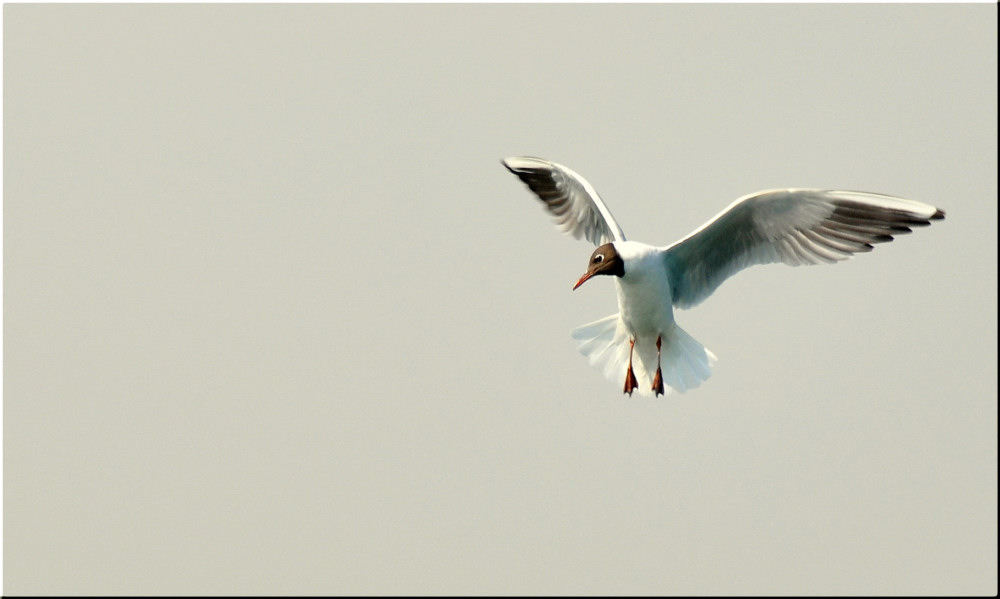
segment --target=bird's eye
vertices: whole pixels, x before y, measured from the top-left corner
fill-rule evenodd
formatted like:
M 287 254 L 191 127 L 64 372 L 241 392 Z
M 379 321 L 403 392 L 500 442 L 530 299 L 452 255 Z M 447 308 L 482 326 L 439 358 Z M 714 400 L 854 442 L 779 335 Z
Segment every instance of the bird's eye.
M 604 256 L 602 255 L 598 255 L 594 257 L 594 261 L 595 263 L 599 263 L 603 262 L 604 258 Z

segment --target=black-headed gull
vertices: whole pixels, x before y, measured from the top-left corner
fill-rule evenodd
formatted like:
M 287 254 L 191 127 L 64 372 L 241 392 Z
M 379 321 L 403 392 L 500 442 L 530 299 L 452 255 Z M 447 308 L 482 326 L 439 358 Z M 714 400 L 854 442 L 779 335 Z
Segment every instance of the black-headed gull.
M 573 330 L 580 351 L 612 381 L 624 376 L 624 393 L 664 394 L 665 385 L 680 392 L 697 387 L 710 376 L 715 356 L 674 322 L 673 308 L 692 308 L 708 297 L 724 280 L 748 266 L 780 262 L 794 266 L 836 262 L 873 249 L 871 244 L 892 241 L 894 235 L 912 232 L 910 227 L 930 225 L 930 220 L 944 219 L 944 212 L 931 205 L 890 196 L 863 192 L 808 189 L 786 189 L 762 191 L 740 198 L 699 229 L 670 246 L 656 247 L 628 240 L 599 195 L 587 181 L 565 166 L 534 157 L 511 157 L 502 162 L 542 200 L 563 232 L 597 244 L 585 272 L 572 289 L 596 275 L 614 275 L 620 312 Z

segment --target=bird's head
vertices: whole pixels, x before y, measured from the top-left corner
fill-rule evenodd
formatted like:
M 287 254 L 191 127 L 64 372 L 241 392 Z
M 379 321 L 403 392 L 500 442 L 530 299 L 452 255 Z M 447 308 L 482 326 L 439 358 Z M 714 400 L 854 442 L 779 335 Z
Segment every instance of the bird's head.
M 616 249 L 613 243 L 607 243 L 596 248 L 589 260 L 587 270 L 574 286 L 574 290 L 583 284 L 587 280 L 596 275 L 612 275 L 620 277 L 625 274 L 624 261 Z

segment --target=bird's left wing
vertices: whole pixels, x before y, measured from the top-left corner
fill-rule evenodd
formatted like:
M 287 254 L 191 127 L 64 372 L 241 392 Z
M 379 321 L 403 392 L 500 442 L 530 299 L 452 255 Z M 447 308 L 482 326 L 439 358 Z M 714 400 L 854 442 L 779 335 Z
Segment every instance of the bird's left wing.
M 614 241 L 626 241 L 623 232 L 597 193 L 587 181 L 567 167 L 542 159 L 530 157 L 511 157 L 503 161 L 506 168 L 516 175 L 542 200 L 553 215 L 557 225 L 562 231 L 577 238 L 585 237 L 597 246 Z
M 712 220 L 688 236 L 664 250 L 664 260 L 671 286 L 673 304 L 680 308 L 690 308 L 705 300 L 726 278 L 751 265 L 781 262 L 792 265 L 831 263 L 847 259 L 855 253 L 871 251 L 874 243 L 893 241 L 893 235 L 911 232 L 910 226 L 928 226 L 930 220 L 944 219 L 944 213 L 931 205 L 890 196 L 860 192 L 799 189 L 763 191 L 739 199 Z

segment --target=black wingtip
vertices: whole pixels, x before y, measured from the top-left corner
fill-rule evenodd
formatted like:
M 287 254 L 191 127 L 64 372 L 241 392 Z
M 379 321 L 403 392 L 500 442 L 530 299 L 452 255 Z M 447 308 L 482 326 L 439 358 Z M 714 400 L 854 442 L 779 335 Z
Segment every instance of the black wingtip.
M 930 217 L 931 220 L 941 220 L 945 219 L 946 214 L 943 210 L 937 209 L 935 213 L 935 214 Z
M 502 164 L 512 173 L 522 178 L 527 175 L 539 172 L 542 161 L 528 157 L 519 157 L 508 157 L 501 160 Z M 531 160 L 536 160 L 540 164 L 531 164 Z

